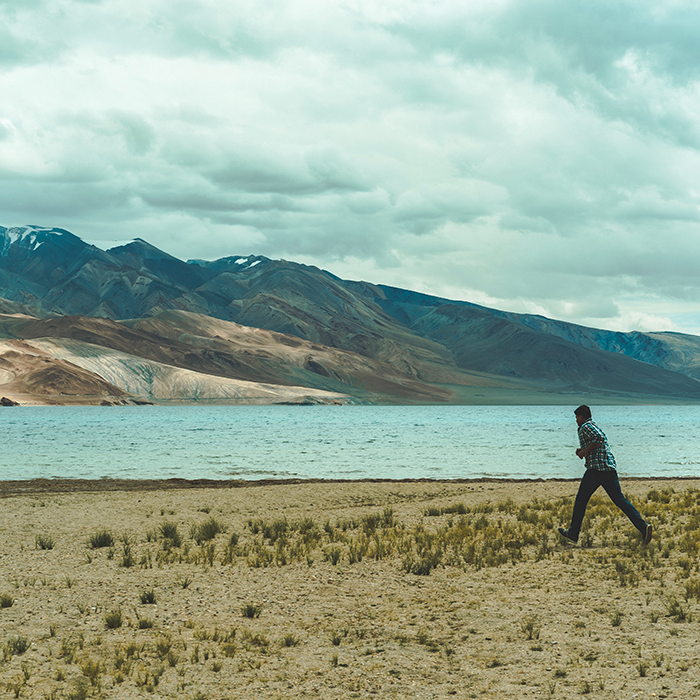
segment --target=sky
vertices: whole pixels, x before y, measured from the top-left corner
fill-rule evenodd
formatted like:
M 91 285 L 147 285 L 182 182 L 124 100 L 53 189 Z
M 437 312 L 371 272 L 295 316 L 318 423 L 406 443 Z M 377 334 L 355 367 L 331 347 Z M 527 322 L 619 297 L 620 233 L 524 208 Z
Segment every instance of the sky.
M 613 330 L 674 330 L 700 334 L 700 17 L 696 3 L 668 0 L 376 0 L 0 0 L 0 226 L 61 226 L 86 240 L 124 240 L 139 237 L 184 260 L 253 254 L 316 265 L 346 279 L 364 280 Z

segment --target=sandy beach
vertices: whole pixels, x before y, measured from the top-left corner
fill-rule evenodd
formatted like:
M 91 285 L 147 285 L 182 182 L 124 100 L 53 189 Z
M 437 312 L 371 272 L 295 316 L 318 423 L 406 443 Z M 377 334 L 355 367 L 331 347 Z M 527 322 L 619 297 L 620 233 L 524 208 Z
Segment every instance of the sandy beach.
M 699 480 L 625 480 L 622 488 L 655 527 L 655 539 L 645 548 L 629 522 L 601 496 L 592 500 L 580 544 L 561 543 L 555 527 L 567 523 L 577 481 L 345 482 L 242 484 L 197 482 L 1 482 L 0 539 L 0 694 L 4 697 L 40 698 L 135 697 L 226 698 L 542 698 L 697 697 L 700 692 L 697 640 L 700 626 L 698 552 Z

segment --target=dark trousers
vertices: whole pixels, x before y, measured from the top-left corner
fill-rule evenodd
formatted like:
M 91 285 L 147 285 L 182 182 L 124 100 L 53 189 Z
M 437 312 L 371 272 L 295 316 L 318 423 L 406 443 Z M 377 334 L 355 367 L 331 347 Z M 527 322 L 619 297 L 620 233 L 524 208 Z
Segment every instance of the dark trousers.
M 615 505 L 622 510 L 636 528 L 644 535 L 646 527 L 646 523 L 633 505 L 624 496 L 620 487 L 617 471 L 603 471 L 591 469 L 587 469 L 581 481 L 575 501 L 571 524 L 569 531 L 574 538 L 578 538 L 588 502 L 597 489 L 602 486 Z

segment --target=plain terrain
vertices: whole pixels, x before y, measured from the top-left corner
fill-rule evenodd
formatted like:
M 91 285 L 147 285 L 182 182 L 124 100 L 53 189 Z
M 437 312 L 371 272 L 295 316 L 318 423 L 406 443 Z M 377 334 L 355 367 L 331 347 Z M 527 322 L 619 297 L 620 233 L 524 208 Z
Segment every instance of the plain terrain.
M 593 499 L 579 547 L 560 542 L 555 527 L 567 523 L 577 482 L 329 482 L 256 485 L 167 482 L 19 482 L 0 484 L 0 646 L 0 696 L 29 698 L 134 697 L 225 698 L 445 698 L 449 697 L 540 698 L 698 697 L 700 685 L 697 645 L 700 621 L 697 552 L 700 545 L 700 481 L 627 480 L 622 487 L 655 527 L 655 539 L 645 548 L 627 520 L 603 498 Z

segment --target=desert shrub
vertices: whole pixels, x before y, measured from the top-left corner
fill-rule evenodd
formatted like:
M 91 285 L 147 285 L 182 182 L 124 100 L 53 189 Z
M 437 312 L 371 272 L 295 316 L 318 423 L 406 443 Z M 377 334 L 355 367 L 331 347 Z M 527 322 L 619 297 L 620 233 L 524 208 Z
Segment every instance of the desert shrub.
M 287 533 L 289 529 L 289 524 L 286 518 L 274 520 L 270 523 L 263 523 L 261 530 L 264 538 L 269 540 L 271 544 L 273 544 Z
M 156 595 L 155 591 L 152 587 L 151 589 L 147 589 L 140 592 L 139 596 L 142 604 L 156 604 Z
M 122 557 L 120 562 L 120 566 L 127 568 L 131 568 L 136 564 L 136 560 L 134 556 L 129 542 L 124 542 L 123 547 L 123 552 Z
M 453 504 L 442 509 L 442 514 L 458 514 L 463 515 L 469 513 L 464 503 L 456 503 L 458 504 Z M 499 508 L 500 511 L 500 505 Z
M 670 597 L 667 602 L 667 615 L 672 618 L 677 622 L 692 621 L 692 616 L 686 607 L 684 607 L 676 597 Z
M 161 659 L 166 658 L 168 654 L 171 650 L 173 643 L 172 637 L 168 633 L 158 638 L 156 642 L 155 649 L 157 654 Z
M 74 681 L 72 690 L 66 696 L 67 700 L 86 700 L 88 697 L 90 692 L 90 688 L 86 679 L 84 678 L 79 678 Z
M 332 547 L 324 550 L 324 558 L 328 561 L 330 561 L 334 566 L 338 564 L 342 556 L 342 551 L 340 547 Z
M 534 640 L 539 639 L 541 630 L 537 616 L 532 615 L 523 617 L 520 624 L 521 630 L 527 640 Z
M 251 604 L 245 604 L 241 609 L 242 616 L 251 619 L 260 617 L 262 610 L 262 606 Z
M 89 538 L 87 543 L 89 548 L 95 549 L 114 546 L 114 537 L 108 530 L 102 529 L 92 534 Z
M 685 590 L 685 597 L 686 601 L 694 598 L 700 601 L 700 579 L 694 578 L 685 582 L 684 586 Z
M 49 535 L 43 534 L 41 535 L 36 535 L 35 540 L 35 548 L 43 550 L 52 550 L 54 547 L 54 539 Z
M 88 678 L 94 687 L 99 687 L 99 678 L 102 671 L 102 667 L 99 661 L 93 661 L 92 659 L 86 658 L 81 665 L 81 670 L 84 676 Z
M 212 517 L 202 523 L 198 524 L 193 524 L 190 531 L 190 535 L 195 542 L 200 545 L 204 542 L 209 541 L 215 538 L 217 534 L 224 532 L 225 528 L 215 519 Z
M 123 622 L 123 618 L 121 610 L 119 608 L 106 614 L 104 618 L 107 629 L 116 629 L 122 626 Z
M 296 646 L 300 643 L 297 638 L 294 634 L 287 634 L 282 638 L 281 642 L 281 646 L 286 647 L 292 647 Z
M 173 547 L 178 548 L 182 545 L 182 540 L 176 524 L 171 522 L 163 522 L 159 528 L 159 533 L 160 537 L 163 541 L 164 547 L 169 548 Z
M 7 660 L 11 659 L 15 655 L 19 656 L 25 653 L 29 648 L 30 644 L 27 638 L 19 636 L 11 637 L 7 639 L 3 648 L 3 657 Z
M 253 633 L 248 630 L 244 630 L 242 634 L 242 641 L 249 650 L 254 647 L 265 650 L 269 647 L 270 642 L 264 634 L 260 633 Z

